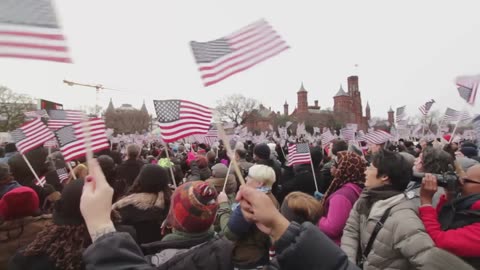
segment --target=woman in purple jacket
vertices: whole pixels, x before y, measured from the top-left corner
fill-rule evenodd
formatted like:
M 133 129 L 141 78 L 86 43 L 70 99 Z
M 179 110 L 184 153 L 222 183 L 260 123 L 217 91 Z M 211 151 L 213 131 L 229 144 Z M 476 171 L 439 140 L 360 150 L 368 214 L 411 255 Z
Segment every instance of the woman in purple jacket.
M 366 165 L 363 159 L 358 155 L 352 152 L 343 151 L 338 153 L 336 162 L 333 166 L 335 167 L 334 174 L 334 178 L 321 201 L 323 212 L 322 216 L 318 223 L 318 227 L 339 246 L 344 227 L 354 204 L 359 197 L 364 186 Z

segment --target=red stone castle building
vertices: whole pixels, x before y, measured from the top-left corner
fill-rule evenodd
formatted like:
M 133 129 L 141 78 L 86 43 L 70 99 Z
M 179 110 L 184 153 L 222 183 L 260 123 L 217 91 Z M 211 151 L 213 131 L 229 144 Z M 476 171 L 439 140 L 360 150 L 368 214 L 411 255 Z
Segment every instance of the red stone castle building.
M 361 94 L 359 90 L 358 76 L 350 76 L 348 79 L 348 92 L 344 91 L 342 85 L 333 98 L 334 102 L 333 111 L 323 110 L 322 111 L 316 99 L 313 106 L 308 106 L 308 91 L 304 89 L 303 82 L 300 89 L 297 93 L 297 106 L 293 112 L 289 115 L 288 110 L 289 105 L 285 101 L 284 108 L 284 114 L 290 116 L 294 120 L 298 122 L 304 122 L 308 125 L 318 127 L 324 127 L 337 128 L 342 127 L 348 123 L 354 123 L 358 125 L 358 129 L 366 131 L 368 128 L 368 121 L 371 117 L 369 104 L 367 103 L 365 110 L 365 116 L 363 113 Z

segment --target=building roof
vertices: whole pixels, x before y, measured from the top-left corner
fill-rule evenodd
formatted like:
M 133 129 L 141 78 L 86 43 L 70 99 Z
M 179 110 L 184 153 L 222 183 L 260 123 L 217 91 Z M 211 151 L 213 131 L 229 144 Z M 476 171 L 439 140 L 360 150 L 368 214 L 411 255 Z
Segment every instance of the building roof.
M 369 102 L 367 100 L 366 109 L 370 109 Z
M 392 108 L 390 107 L 389 111 L 387 112 L 391 113 L 389 112 L 394 112 Z
M 343 96 L 350 96 L 343 90 L 343 86 L 341 85 L 340 84 L 340 88 L 337 93 L 334 97 Z
M 303 92 L 307 92 L 304 87 L 303 83 L 302 81 L 301 87 L 299 91 L 297 93 Z

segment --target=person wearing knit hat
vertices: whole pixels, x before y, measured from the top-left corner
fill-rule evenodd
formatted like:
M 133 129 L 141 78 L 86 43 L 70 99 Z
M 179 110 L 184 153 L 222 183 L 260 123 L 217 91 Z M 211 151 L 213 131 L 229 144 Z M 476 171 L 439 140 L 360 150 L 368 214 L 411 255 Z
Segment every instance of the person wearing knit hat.
M 40 215 L 39 204 L 39 198 L 36 192 L 32 188 L 21 186 L 6 193 L 0 201 L 0 269 L 7 269 L 7 263 L 16 252 L 18 248 L 30 244 L 43 229 L 51 223 L 51 215 Z
M 259 143 L 261 144 L 257 144 L 254 148 L 254 158 L 256 161 L 261 160 L 269 160 L 270 158 L 271 149 L 270 148 L 267 144 L 263 143 Z
M 203 181 L 192 181 L 179 186 L 172 195 L 170 209 L 166 224 L 173 232 L 165 236 L 161 241 L 143 245 L 142 248 L 145 252 L 147 261 L 156 266 L 161 266 L 166 269 L 234 269 L 231 266 L 231 259 L 232 243 L 225 239 L 216 237 L 212 229 L 212 225 L 215 219 L 217 213 L 218 205 L 216 201 L 217 194 L 216 190 Z M 193 256 L 195 259 L 184 259 L 184 256 Z M 200 245 L 202 248 L 193 248 Z
M 25 248 L 19 250 L 12 259 L 10 263 L 12 269 L 30 269 L 30 265 L 35 265 L 39 269 L 82 269 L 82 252 L 92 243 L 82 215 L 80 211 L 80 198 L 83 191 L 84 179 L 77 179 L 66 185 L 63 190 L 61 199 L 56 202 L 53 214 L 53 224 L 42 229 L 44 230 L 37 234 L 35 239 L 28 244 Z
M 281 164 L 277 161 L 270 158 L 271 153 L 270 148 L 267 144 L 263 143 L 262 143 L 255 145 L 255 146 L 253 150 L 253 155 L 255 162 L 255 164 L 264 165 L 268 166 L 274 170 L 275 174 L 275 178 L 277 181 L 274 181 L 274 183 L 272 187 L 272 194 L 277 198 L 275 199 L 279 200 L 279 191 L 278 184 L 279 186 L 278 180 L 280 179 L 282 175 L 281 170 Z

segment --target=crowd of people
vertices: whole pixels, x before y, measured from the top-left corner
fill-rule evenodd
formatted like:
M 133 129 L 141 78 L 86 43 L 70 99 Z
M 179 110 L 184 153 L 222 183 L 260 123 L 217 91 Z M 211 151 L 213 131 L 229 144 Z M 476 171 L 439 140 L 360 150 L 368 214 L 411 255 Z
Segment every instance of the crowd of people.
M 179 143 L 163 144 L 156 142 L 125 145 L 113 144 L 110 149 L 95 153 L 95 160 L 83 158 L 66 163 L 58 149 L 37 148 L 25 154 L 37 175 L 45 176 L 46 183 L 41 186 L 12 142 L 0 147 L 0 269 L 269 269 L 480 269 L 480 159 L 477 145 L 469 141 L 453 142 L 440 138 L 436 140 L 405 141 L 370 143 L 367 151 L 338 138 L 325 147 L 310 144 L 311 163 L 287 166 L 288 148 L 277 143 L 227 142 L 233 150 L 229 155 L 222 140 L 212 145 Z M 57 169 L 69 167 L 69 178 L 62 181 Z M 313 196 L 317 191 L 321 197 Z

